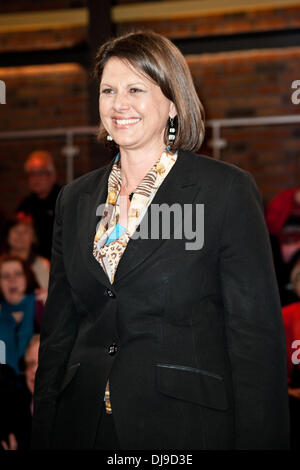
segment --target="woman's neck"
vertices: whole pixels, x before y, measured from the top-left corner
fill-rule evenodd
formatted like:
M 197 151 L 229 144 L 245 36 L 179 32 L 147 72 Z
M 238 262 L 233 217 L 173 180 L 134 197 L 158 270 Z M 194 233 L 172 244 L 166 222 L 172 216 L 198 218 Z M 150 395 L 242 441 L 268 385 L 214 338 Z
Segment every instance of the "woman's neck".
M 157 162 L 161 155 L 165 147 L 164 145 L 159 149 L 139 150 L 135 151 L 135 150 L 130 151 L 122 149 L 120 151 L 121 165 L 122 183 L 125 188 L 127 193 L 133 192 L 134 190 L 153 166 Z
M 25 298 L 26 294 L 24 293 L 20 294 L 20 295 L 5 299 L 8 304 L 11 305 L 19 305 L 24 298 Z
M 29 256 L 30 252 L 30 249 L 10 249 L 10 254 L 13 255 L 18 256 L 22 259 L 27 260 Z

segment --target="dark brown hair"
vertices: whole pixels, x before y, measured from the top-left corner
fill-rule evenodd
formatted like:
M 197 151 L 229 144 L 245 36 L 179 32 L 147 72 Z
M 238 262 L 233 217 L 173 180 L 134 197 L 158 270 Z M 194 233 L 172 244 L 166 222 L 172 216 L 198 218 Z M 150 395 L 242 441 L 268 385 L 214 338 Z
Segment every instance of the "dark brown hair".
M 198 150 L 203 142 L 205 130 L 204 125 L 204 110 L 195 89 L 189 68 L 183 56 L 177 47 L 169 39 L 150 31 L 140 31 L 126 34 L 108 41 L 100 47 L 96 56 L 94 75 L 100 84 L 105 65 L 111 57 L 116 57 L 127 62 L 157 84 L 166 98 L 173 102 L 177 111 L 177 115 L 173 122 L 176 129 L 176 138 L 172 143 L 168 143 L 169 123 L 166 123 L 164 143 L 173 151 L 180 149 L 185 150 Z M 107 133 L 101 123 L 98 135 L 99 140 L 106 140 Z
M 29 265 L 28 262 L 17 256 L 7 254 L 3 254 L 0 258 L 0 276 L 2 267 L 5 263 L 17 261 L 21 264 L 26 280 L 26 294 L 32 293 L 35 289 L 39 287 L 39 286 L 36 279 L 34 274 Z M 3 295 L 0 286 L 0 300 L 3 299 Z

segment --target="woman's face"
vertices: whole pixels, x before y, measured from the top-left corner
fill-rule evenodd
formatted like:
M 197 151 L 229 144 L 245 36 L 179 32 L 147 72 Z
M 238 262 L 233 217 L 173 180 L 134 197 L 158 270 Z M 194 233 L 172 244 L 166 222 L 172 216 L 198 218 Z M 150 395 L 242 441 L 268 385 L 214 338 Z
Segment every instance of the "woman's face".
M 28 224 L 21 223 L 12 227 L 9 232 L 8 237 L 8 243 L 9 247 L 13 250 L 29 250 L 32 245 L 33 241 L 33 231 L 32 227 Z
M 130 150 L 135 149 L 150 149 L 163 148 L 164 144 L 164 132 L 169 117 L 174 117 L 176 113 L 174 104 L 164 96 L 159 86 L 141 74 L 137 72 L 123 61 L 117 58 L 111 58 L 106 64 L 104 68 L 100 87 L 99 110 L 102 123 L 108 133 L 121 148 Z
M 2 293 L 5 299 L 8 303 L 15 304 L 19 303 L 25 295 L 27 286 L 26 279 L 23 269 L 22 264 L 18 261 L 8 261 L 3 263 L 0 269 L 0 285 Z

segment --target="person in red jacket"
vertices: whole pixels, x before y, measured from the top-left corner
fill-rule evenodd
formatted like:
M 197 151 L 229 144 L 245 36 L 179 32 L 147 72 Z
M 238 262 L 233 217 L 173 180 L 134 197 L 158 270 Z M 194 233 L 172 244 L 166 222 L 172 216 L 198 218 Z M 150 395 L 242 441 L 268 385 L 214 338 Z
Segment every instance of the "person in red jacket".
M 265 213 L 265 217 L 270 236 L 276 273 L 280 294 L 282 306 L 290 304 L 297 301 L 297 297 L 290 289 L 289 282 L 291 272 L 295 264 L 300 257 L 300 187 L 294 187 L 280 192 L 269 204 Z
M 284 325 L 286 335 L 287 353 L 287 361 L 288 387 L 290 411 L 291 439 L 291 448 L 297 448 L 300 440 L 299 426 L 300 416 L 300 259 L 294 267 L 291 273 L 290 279 L 295 293 L 299 300 L 282 308 Z
M 280 245 L 283 262 L 288 263 L 296 252 L 296 251 L 300 249 L 300 187 L 294 187 L 296 188 L 287 189 L 279 193 L 270 203 L 266 211 L 266 221 L 270 234 L 276 236 Z

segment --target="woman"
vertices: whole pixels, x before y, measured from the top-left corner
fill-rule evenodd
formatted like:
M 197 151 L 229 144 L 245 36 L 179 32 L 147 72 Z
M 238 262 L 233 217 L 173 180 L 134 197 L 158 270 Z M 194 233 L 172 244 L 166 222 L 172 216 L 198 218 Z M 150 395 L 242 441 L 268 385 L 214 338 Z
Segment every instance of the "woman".
M 6 363 L 14 369 L 17 374 L 20 374 L 19 364 L 25 353 L 26 348 L 35 331 L 39 331 L 40 327 L 43 310 L 43 304 L 37 300 L 34 291 L 37 285 L 34 276 L 26 262 L 20 258 L 10 255 L 3 255 L 0 259 L 0 340 L 4 342 L 5 348 Z
M 285 448 L 288 444 L 288 412 L 285 360 L 285 344 L 281 311 L 260 197 L 251 175 L 234 166 L 191 153 L 202 145 L 204 130 L 201 108 L 185 59 L 170 41 L 154 33 L 141 32 L 124 35 L 103 45 L 97 55 L 96 72 L 99 82 L 100 134 L 118 146 L 119 152 L 110 165 L 82 177 L 63 188 L 57 202 L 49 292 L 42 330 L 34 403 L 33 444 L 35 448 L 108 449 L 201 449 Z M 169 208 L 173 213 L 169 226 L 161 226 L 158 208 L 163 212 L 163 224 Z
M 46 301 L 49 280 L 50 262 L 45 258 L 40 256 L 35 253 L 36 243 L 36 236 L 34 228 L 33 220 L 31 216 L 20 212 L 11 220 L 9 222 L 7 226 L 7 231 L 5 252 L 18 256 L 25 260 L 29 263 L 31 268 L 34 273 L 40 289 L 39 293 L 42 301 L 43 294 Z

